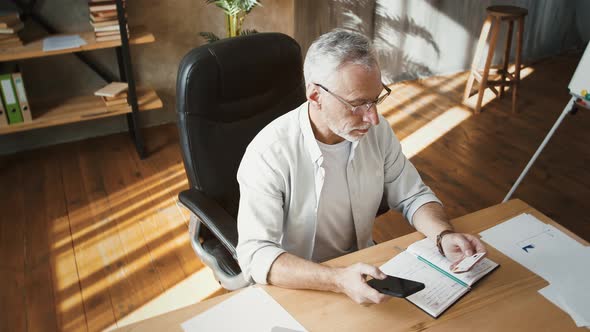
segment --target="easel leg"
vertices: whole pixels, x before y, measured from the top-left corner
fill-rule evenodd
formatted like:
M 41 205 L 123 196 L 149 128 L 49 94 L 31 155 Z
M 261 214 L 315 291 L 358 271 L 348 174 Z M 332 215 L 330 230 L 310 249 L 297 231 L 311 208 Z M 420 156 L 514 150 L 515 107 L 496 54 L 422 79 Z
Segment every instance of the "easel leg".
M 562 113 L 553 126 L 537 150 L 527 165 L 502 202 L 507 202 L 511 197 L 517 188 L 532 166 L 546 145 L 562 122 L 566 115 L 570 113 L 571 110 L 574 105 L 576 98 L 572 97 L 564 109 Z

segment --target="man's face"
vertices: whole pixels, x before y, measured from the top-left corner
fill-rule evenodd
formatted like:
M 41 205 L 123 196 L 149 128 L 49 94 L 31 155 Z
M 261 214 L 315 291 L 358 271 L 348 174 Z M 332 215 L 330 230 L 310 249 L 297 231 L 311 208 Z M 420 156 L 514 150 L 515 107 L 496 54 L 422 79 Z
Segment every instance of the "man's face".
M 351 142 L 357 141 L 367 133 L 370 127 L 379 123 L 376 107 L 374 106 L 367 110 L 356 114 L 352 113 L 350 107 L 334 96 L 335 94 L 350 104 L 354 106 L 362 105 L 374 101 L 382 93 L 383 89 L 380 72 L 376 65 L 369 69 L 364 65 L 349 64 L 342 67 L 331 80 L 330 85 L 326 87 L 333 95 L 318 87 L 320 90 L 320 99 L 321 109 L 320 116 L 329 129 L 335 134 Z

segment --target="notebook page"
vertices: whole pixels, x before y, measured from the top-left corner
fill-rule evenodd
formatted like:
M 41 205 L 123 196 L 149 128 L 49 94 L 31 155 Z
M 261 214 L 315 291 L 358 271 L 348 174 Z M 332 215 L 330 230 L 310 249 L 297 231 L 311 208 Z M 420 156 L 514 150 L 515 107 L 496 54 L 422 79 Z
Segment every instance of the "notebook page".
M 498 264 L 485 257 L 469 271 L 464 273 L 453 273 L 450 269 L 451 262 L 440 254 L 434 242 L 426 238 L 426 239 L 415 242 L 406 249 L 413 254 L 418 255 L 432 263 L 451 275 L 470 286 L 497 267 Z
M 421 282 L 425 284 L 425 289 L 407 297 L 408 300 L 432 316 L 436 317 L 453 304 L 458 299 L 469 290 L 419 260 L 412 254 L 407 251 L 404 251 L 393 258 L 380 267 L 383 272 L 389 275 Z

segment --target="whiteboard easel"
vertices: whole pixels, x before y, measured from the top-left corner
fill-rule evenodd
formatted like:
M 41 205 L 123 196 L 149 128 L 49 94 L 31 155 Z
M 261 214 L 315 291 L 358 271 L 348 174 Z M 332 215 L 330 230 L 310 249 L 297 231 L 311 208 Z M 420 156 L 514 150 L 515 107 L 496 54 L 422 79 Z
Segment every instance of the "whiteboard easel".
M 579 106 L 587 108 L 590 106 L 590 43 L 584 53 L 568 87 L 572 96 L 559 117 L 539 147 L 502 202 L 505 202 L 509 200 L 540 154 L 544 148 L 564 119 L 567 114 L 575 112 Z

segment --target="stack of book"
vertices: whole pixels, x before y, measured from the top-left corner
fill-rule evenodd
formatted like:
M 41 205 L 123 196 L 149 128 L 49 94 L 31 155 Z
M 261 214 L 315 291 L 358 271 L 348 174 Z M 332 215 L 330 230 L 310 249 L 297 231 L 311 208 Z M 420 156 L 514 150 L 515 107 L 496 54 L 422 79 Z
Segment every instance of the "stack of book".
M 117 12 L 116 0 L 88 0 L 90 15 L 90 23 L 94 29 L 96 41 L 104 41 L 119 40 L 121 39 L 119 22 Z M 125 1 L 123 0 L 123 6 L 125 6 Z M 127 26 L 127 34 L 129 30 Z
M 28 123 L 32 121 L 32 117 L 27 96 L 25 90 L 23 81 L 20 73 L 0 74 L 0 127 L 4 127 L 20 123 Z
M 24 28 L 24 24 L 20 19 L 18 13 L 6 13 L 4 14 L 0 13 L 0 48 L 8 48 L 15 47 L 23 45 L 22 41 L 18 35 L 18 32 Z
M 95 95 L 101 97 L 107 107 L 117 106 L 122 105 L 127 105 L 127 96 L 128 84 L 123 82 L 113 82 L 95 92 Z

